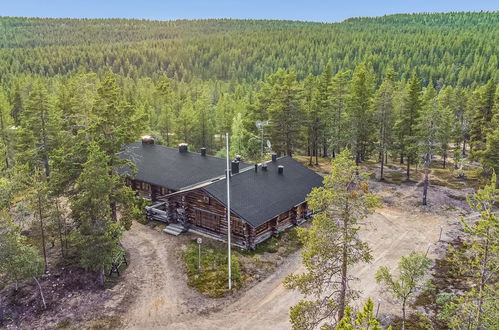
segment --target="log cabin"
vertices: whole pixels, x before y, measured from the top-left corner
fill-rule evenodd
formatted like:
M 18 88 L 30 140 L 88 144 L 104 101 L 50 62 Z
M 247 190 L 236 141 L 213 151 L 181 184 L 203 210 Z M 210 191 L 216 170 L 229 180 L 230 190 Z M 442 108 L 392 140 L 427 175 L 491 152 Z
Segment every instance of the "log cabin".
M 174 234 L 189 231 L 223 241 L 227 239 L 226 159 L 208 156 L 204 148 L 198 153 L 189 151 L 187 144 L 180 144 L 178 150 L 143 140 L 126 146 L 120 156 L 134 163 L 136 170 L 134 174 L 127 168 L 127 183 L 145 198 L 150 199 L 153 205 L 146 208 L 148 219 L 166 222 L 170 225 L 164 231 Z M 303 223 L 311 214 L 307 207 L 306 197 L 313 188 L 322 186 L 322 177 L 289 156 L 279 158 L 273 153 L 271 161 L 252 165 L 242 162 L 239 157 L 232 162 L 229 176 L 231 192 L 231 240 L 233 244 L 244 249 L 254 249 L 257 244 L 289 228 Z

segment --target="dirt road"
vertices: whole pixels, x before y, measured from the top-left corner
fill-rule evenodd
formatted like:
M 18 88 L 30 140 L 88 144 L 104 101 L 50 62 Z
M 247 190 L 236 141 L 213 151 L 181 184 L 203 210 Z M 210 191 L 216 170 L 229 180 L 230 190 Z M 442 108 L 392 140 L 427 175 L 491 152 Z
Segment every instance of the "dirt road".
M 243 293 L 228 298 L 218 299 L 208 299 L 186 285 L 186 279 L 182 272 L 178 248 L 189 238 L 183 237 L 172 237 L 139 224 L 134 224 L 132 230 L 126 233 L 124 240 L 125 247 L 130 251 L 132 263 L 126 272 L 124 280 L 116 290 L 126 290 L 135 284 L 134 300 L 122 319 L 124 328 L 133 329 L 289 329 L 288 315 L 290 307 L 301 298 L 298 293 L 284 289 L 281 282 L 286 275 L 301 270 L 300 254 L 293 255 L 272 275 Z M 359 304 L 369 296 L 376 300 L 380 295 L 379 288 L 374 279 L 374 273 L 378 267 L 384 265 L 395 267 L 400 257 L 414 250 L 426 252 L 429 244 L 438 241 L 440 226 L 444 226 L 444 233 L 457 219 L 386 207 L 381 209 L 365 220 L 361 236 L 372 247 L 374 259 L 372 263 L 356 266 L 352 273 L 360 279 L 352 284 L 363 292 Z M 398 308 L 383 297 L 380 313 L 397 312 Z M 434 253 L 430 247 L 430 257 Z

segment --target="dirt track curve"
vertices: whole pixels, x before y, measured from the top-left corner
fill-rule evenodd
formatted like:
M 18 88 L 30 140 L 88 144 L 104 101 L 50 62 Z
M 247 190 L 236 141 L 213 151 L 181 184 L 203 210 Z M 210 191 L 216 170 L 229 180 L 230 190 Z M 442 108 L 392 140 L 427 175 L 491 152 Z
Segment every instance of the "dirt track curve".
M 288 318 L 289 308 L 301 298 L 297 292 L 285 290 L 281 283 L 285 275 L 302 270 L 299 253 L 291 256 L 275 273 L 246 291 L 229 298 L 217 299 L 206 298 L 193 289 L 187 286 L 179 258 L 179 240 L 187 240 L 187 237 L 173 237 L 139 224 L 135 223 L 130 231 L 125 234 L 124 245 L 130 252 L 131 264 L 117 290 L 133 290 L 133 301 L 122 319 L 123 328 L 129 329 L 290 329 Z M 444 226 L 444 232 L 455 219 L 415 212 L 406 212 L 399 209 L 385 207 L 379 210 L 364 222 L 362 237 L 372 247 L 374 260 L 371 264 L 357 265 L 352 273 L 360 279 L 352 284 L 363 292 L 359 304 L 368 297 L 375 299 L 383 297 L 380 313 L 397 312 L 397 308 L 381 295 L 374 279 L 374 273 L 378 267 L 384 265 L 395 267 L 400 257 L 414 250 L 426 252 L 429 244 L 438 241 L 440 226 Z M 430 247 L 430 256 L 434 253 Z

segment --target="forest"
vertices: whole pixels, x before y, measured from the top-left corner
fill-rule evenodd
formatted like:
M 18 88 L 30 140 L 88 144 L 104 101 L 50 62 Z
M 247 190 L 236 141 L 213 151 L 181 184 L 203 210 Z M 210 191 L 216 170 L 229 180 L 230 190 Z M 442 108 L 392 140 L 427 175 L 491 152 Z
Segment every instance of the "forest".
M 212 155 L 224 155 L 225 133 L 230 133 L 231 156 L 240 155 L 247 161 L 261 161 L 268 154 L 267 140 L 278 155 L 305 155 L 310 165 L 318 164 L 320 158 L 334 158 L 345 150 L 350 150 L 357 165 L 369 160 L 381 162 L 381 181 L 385 162 L 396 162 L 404 167 L 409 180 L 414 167 L 426 167 L 434 156 L 442 158 L 442 167 L 459 167 L 464 158 L 479 163 L 483 169 L 481 175 L 488 180 L 499 168 L 499 12 L 464 13 L 456 12 L 443 14 L 404 14 L 370 18 L 354 18 L 338 23 L 222 19 L 163 21 L 116 19 L 55 19 L 0 17 L 0 152 L 0 282 L 15 283 L 37 278 L 47 270 L 47 246 L 57 246 L 64 261 L 94 273 L 99 284 L 104 286 L 110 263 L 124 253 L 119 239 L 135 219 L 142 219 L 144 204 L 125 183 L 116 168 L 126 165 L 117 155 L 123 146 L 146 134 L 155 136 L 159 143 L 173 147 L 185 141 L 193 151 L 205 146 Z M 262 131 L 255 122 L 267 122 Z M 0 299 L 0 324 L 4 310 Z

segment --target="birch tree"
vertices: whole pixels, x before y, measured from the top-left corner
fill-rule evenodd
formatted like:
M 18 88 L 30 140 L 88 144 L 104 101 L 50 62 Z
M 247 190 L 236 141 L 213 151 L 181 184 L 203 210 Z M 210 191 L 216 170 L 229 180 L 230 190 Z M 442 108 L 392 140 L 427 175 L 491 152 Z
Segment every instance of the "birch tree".
M 394 277 L 391 273 L 389 268 L 385 266 L 380 267 L 376 273 L 375 278 L 378 283 L 382 283 L 384 288 L 397 300 L 402 304 L 402 330 L 405 330 L 406 312 L 406 307 L 409 299 L 413 297 L 422 284 L 424 278 L 429 271 L 430 261 L 424 254 L 416 252 L 412 252 L 407 256 L 401 256 L 398 266 L 399 277 Z

